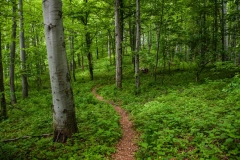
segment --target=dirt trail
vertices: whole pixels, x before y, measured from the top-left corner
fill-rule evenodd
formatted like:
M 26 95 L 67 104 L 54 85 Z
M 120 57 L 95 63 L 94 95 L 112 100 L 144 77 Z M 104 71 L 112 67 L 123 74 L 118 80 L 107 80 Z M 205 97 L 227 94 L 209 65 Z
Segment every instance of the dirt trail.
M 133 124 L 132 123 L 129 119 L 129 117 L 126 111 L 119 106 L 116 105 L 112 102 L 110 102 L 106 100 L 95 92 L 98 86 L 95 86 L 92 90 L 92 92 L 96 97 L 98 100 L 111 104 L 115 109 L 120 116 L 121 117 L 120 122 L 120 123 L 123 133 L 122 137 L 116 146 L 116 153 L 112 155 L 112 158 L 115 160 L 134 160 L 134 152 L 137 151 L 138 147 L 135 141 L 137 137 L 137 133 L 136 132 L 133 128 Z

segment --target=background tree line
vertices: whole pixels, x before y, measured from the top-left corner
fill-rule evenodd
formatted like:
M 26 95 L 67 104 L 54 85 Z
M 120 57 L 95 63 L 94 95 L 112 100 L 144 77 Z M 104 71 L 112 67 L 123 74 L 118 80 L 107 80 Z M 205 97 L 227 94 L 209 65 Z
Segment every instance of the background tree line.
M 239 0 L 206 0 L 202 1 L 198 0 L 178 0 L 165 1 L 149 0 L 135 1 L 131 0 L 99 1 L 94 0 L 90 1 L 86 0 L 63 0 L 63 14 L 65 38 L 65 43 L 70 71 L 72 80 L 77 81 L 75 74 L 75 70 L 78 66 L 83 70 L 88 69 L 90 80 L 94 80 L 94 61 L 101 57 L 109 56 L 109 65 L 116 65 L 116 87 L 121 89 L 122 77 L 124 70 L 123 61 L 125 56 L 132 56 L 133 73 L 136 79 L 136 92 L 140 86 L 139 68 L 147 68 L 152 74 L 155 81 L 160 81 L 164 82 L 164 76 L 167 72 L 171 72 L 171 68 L 178 69 L 183 69 L 187 67 L 192 67 L 197 81 L 199 81 L 201 73 L 207 65 L 217 63 L 239 65 L 240 63 L 239 35 L 240 15 L 240 4 Z M 42 75 L 45 74 L 47 66 L 46 47 L 46 43 L 44 37 L 44 23 L 42 17 L 42 2 L 35 0 L 30 1 L 26 0 L 8 0 L 0 2 L 1 8 L 0 34 L 1 56 L 0 70 L 2 75 L 0 79 L 1 87 L 1 116 L 6 118 L 6 109 L 5 96 L 7 96 L 7 101 L 14 105 L 20 97 L 27 98 L 32 88 L 42 89 Z

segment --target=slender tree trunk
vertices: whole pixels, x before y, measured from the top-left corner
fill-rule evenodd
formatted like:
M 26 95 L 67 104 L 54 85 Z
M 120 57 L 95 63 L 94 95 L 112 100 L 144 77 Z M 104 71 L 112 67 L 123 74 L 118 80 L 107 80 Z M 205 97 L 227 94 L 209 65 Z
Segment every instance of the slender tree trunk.
M 16 16 L 16 0 L 13 0 L 12 3 L 12 17 L 13 15 L 12 20 L 12 35 L 11 37 L 12 39 L 10 51 L 10 68 L 9 72 L 10 80 L 10 89 L 11 103 L 13 104 L 17 103 L 17 101 L 15 91 L 15 60 L 16 44 L 16 30 L 17 26 L 16 19 L 15 14 Z
M 120 6 L 122 0 L 115 0 L 115 27 L 116 45 L 116 86 L 118 89 L 122 88 L 122 32 L 121 11 L 121 4 Z
M 149 24 L 149 28 L 148 37 L 148 52 L 150 55 L 152 44 L 152 35 L 151 24 Z
M 140 35 L 141 35 L 140 28 L 141 28 L 140 23 L 140 0 L 136 0 L 136 28 L 137 26 L 136 33 L 136 46 L 135 53 L 136 51 L 135 56 L 135 78 L 136 92 L 139 93 L 140 87 L 140 81 L 139 66 L 139 58 L 140 42 L 141 42 Z
M 92 58 L 92 54 L 90 50 L 91 43 L 91 39 L 90 34 L 88 31 L 85 36 L 86 40 L 87 50 L 87 55 L 89 68 L 90 78 L 92 81 L 94 77 L 93 76 L 93 67 Z
M 135 72 L 135 53 L 134 53 L 136 45 L 136 23 L 132 22 L 136 20 L 136 16 L 134 17 L 129 17 L 129 35 L 130 39 L 129 37 L 130 42 L 130 46 L 132 55 L 133 71 Z M 132 10 L 128 11 L 131 12 L 131 11 Z
M 99 58 L 99 54 L 98 43 L 98 39 L 96 35 L 96 56 L 98 60 Z
M 3 62 L 2 57 L 2 45 L 1 36 L 2 38 L 1 31 L 1 25 L 0 27 L 0 95 L 1 93 L 0 97 L 1 111 L 0 120 L 1 118 L 5 119 L 7 118 L 7 114 L 6 103 L 4 89 L 4 80 L 3 67 L 2 60 Z
M 85 12 L 85 16 L 86 17 L 82 18 L 82 21 L 85 26 L 86 33 L 85 34 L 86 47 L 88 62 L 90 76 L 90 80 L 93 80 L 94 76 L 93 78 L 93 69 L 92 54 L 90 50 L 90 49 L 92 42 L 90 32 L 88 30 L 88 23 L 89 13 L 90 15 L 89 11 L 87 11 Z M 89 0 L 85 0 L 86 6 L 88 2 L 88 1 Z
M 26 58 L 25 45 L 24 28 L 23 10 L 23 5 L 22 0 L 19 0 L 19 8 L 20 24 L 20 58 L 21 62 L 22 76 L 22 96 L 23 98 L 27 98 L 28 96 L 28 81 L 26 71 L 27 73 L 26 68 Z
M 226 16 L 227 12 L 227 0 L 222 0 L 222 61 L 226 61 L 228 59 L 227 55 L 228 47 L 228 39 L 227 24 Z
M 75 59 L 74 50 L 74 36 L 72 35 L 69 37 L 70 41 L 70 45 L 71 59 L 71 64 L 72 64 L 71 68 L 73 81 L 76 81 L 75 70 L 75 62 L 74 57 Z M 70 34 L 75 34 L 73 32 Z
M 73 91 L 72 91 L 70 75 L 68 68 L 66 51 L 64 38 L 62 16 L 62 0 L 44 0 L 43 3 L 44 23 L 44 27 L 47 49 L 49 66 L 50 74 L 50 78 L 52 91 L 53 107 L 53 116 L 54 136 L 53 140 L 56 142 L 66 142 L 67 138 L 71 137 L 75 133 L 78 131 L 77 126 L 75 114 L 75 106 L 73 96 Z
M 84 70 L 84 57 L 82 53 L 82 62 L 81 60 L 82 64 L 82 70 Z
M 77 62 L 79 67 L 81 67 L 81 56 L 79 52 L 77 55 Z
M 111 55 L 112 53 L 111 50 L 112 52 L 111 46 L 112 36 L 111 38 L 111 33 L 112 32 L 108 31 L 108 56 L 110 64 L 111 66 L 112 62 L 111 56 L 112 57 Z
M 156 58 L 156 62 L 154 70 L 154 79 L 156 83 L 157 77 L 157 71 L 159 60 L 160 45 L 161 33 L 161 29 L 163 22 L 164 5 L 164 0 L 162 2 L 161 14 L 160 21 L 160 22 L 157 27 L 157 51 Z
M 214 0 L 214 26 L 213 39 L 214 49 L 213 47 L 214 55 L 214 61 L 218 60 L 217 59 L 217 53 L 218 39 L 218 20 L 217 18 L 218 14 L 217 16 L 218 10 L 218 4 L 217 0 Z

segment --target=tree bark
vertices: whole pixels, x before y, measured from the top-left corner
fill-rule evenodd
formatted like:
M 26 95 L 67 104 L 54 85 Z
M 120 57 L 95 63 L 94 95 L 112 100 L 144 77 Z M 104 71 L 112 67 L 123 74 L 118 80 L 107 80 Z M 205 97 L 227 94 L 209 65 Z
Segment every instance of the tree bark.
M 10 51 L 10 68 L 9 72 L 10 80 L 10 90 L 11 102 L 12 104 L 16 104 L 17 102 L 15 91 L 15 60 L 16 44 L 16 30 L 17 26 L 16 19 L 15 14 L 16 16 L 16 0 L 13 0 L 12 3 L 12 35 L 11 37 L 12 39 Z
M 222 61 L 226 61 L 228 59 L 227 55 L 228 47 L 228 39 L 227 24 L 226 16 L 227 14 L 227 0 L 222 0 Z
M 24 31 L 23 10 L 23 5 L 22 0 L 19 0 L 19 8 L 20 24 L 20 58 L 21 62 L 22 78 L 22 96 L 23 98 L 27 98 L 28 96 L 28 81 L 26 71 L 27 73 L 26 68 L 26 60 L 25 43 Z
M 136 51 L 135 56 L 135 78 L 136 92 L 139 93 L 140 87 L 140 81 L 139 66 L 139 58 L 140 42 L 141 42 L 140 35 L 141 35 L 140 32 L 140 27 L 141 29 L 140 22 L 140 0 L 136 0 L 136 46 L 135 53 Z
M 156 83 L 157 77 L 157 71 L 159 60 L 160 45 L 161 33 L 163 21 L 164 8 L 164 4 L 165 4 L 164 0 L 162 2 L 161 9 L 161 13 L 160 20 L 159 24 L 156 25 L 157 31 L 157 46 L 156 61 L 154 71 L 154 79 Z
M 71 32 L 72 36 L 71 34 L 69 38 L 70 42 L 70 46 L 71 58 L 71 64 L 72 64 L 71 68 L 73 81 L 76 81 L 75 70 L 75 61 L 74 46 L 74 38 L 73 34 L 75 33 Z
M 53 141 L 58 142 L 66 142 L 67 138 L 71 137 L 75 133 L 78 131 L 77 126 L 75 114 L 75 106 L 74 102 L 72 89 L 71 84 L 70 74 L 68 68 L 66 52 L 64 37 L 62 17 L 62 0 L 43 0 L 44 28 L 47 48 L 50 76 L 53 104 L 53 118 L 54 136 Z
M 4 80 L 3 75 L 4 77 L 3 71 L 2 56 L 2 45 L 1 36 L 2 38 L 1 31 L 1 27 L 0 29 L 0 95 L 1 93 L 0 97 L 1 111 L 0 120 L 1 118 L 5 119 L 7 118 L 7 114 L 6 103 L 4 89 Z
M 90 50 L 91 44 L 91 39 L 90 34 L 88 31 L 85 35 L 87 48 L 87 54 L 88 62 L 90 77 L 90 78 L 92 81 L 94 77 L 93 76 L 93 67 L 92 58 L 92 54 Z
M 116 86 L 118 89 L 122 88 L 122 31 L 121 12 L 122 14 L 121 8 L 121 4 L 120 6 L 122 0 L 115 0 L 115 28 L 116 46 Z
M 111 60 L 112 54 L 111 43 L 112 39 L 110 30 L 108 30 L 108 56 L 110 64 L 111 66 L 112 62 L 112 58 Z

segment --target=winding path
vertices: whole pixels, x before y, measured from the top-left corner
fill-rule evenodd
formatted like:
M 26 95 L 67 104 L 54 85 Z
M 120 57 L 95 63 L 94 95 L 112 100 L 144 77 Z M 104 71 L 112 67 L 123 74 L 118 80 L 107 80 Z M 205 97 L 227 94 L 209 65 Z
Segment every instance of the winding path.
M 137 137 L 137 133 L 136 132 L 133 128 L 133 124 L 132 123 L 129 119 L 129 117 L 126 111 L 119 106 L 116 105 L 112 102 L 106 100 L 98 94 L 97 95 L 96 89 L 100 86 L 98 85 L 92 89 L 92 92 L 98 100 L 111 104 L 120 116 L 121 117 L 120 122 L 120 123 L 123 133 L 122 137 L 116 146 L 116 153 L 112 155 L 112 158 L 115 160 L 134 160 L 134 152 L 137 151 L 138 147 L 135 141 Z

